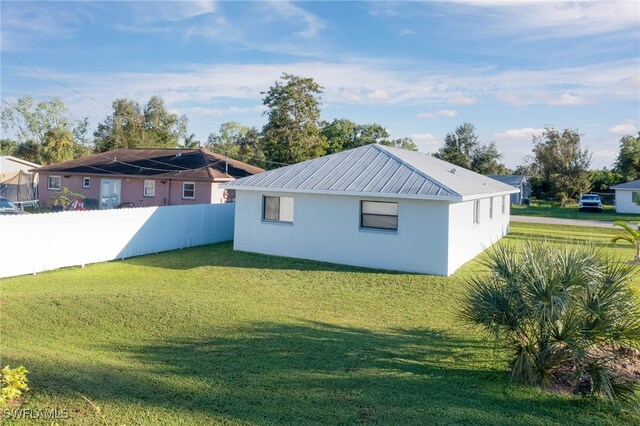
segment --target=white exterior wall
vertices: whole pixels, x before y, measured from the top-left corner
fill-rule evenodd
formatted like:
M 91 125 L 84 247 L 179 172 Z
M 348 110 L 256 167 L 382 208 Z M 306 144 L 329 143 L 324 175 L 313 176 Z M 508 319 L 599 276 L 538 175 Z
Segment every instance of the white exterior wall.
M 448 261 L 448 270 L 450 275 L 462 265 L 476 256 L 508 233 L 510 217 L 510 197 L 506 195 L 505 214 L 502 213 L 503 196 L 494 197 L 494 212 L 493 219 L 490 219 L 490 198 L 480 199 L 480 219 L 479 224 L 474 224 L 473 209 L 474 201 L 455 203 L 450 204 L 449 219 L 450 230 L 448 246 L 449 250 Z
M 616 213 L 629 213 L 633 214 L 635 213 L 640 214 L 640 208 L 632 199 L 632 192 L 638 192 L 640 197 L 640 190 L 620 189 L 615 189 L 615 193 Z
M 242 251 L 316 260 L 374 268 L 442 275 L 448 275 L 447 256 L 448 202 L 404 199 L 366 197 L 343 195 L 329 195 L 249 191 L 237 189 L 236 205 L 234 249 Z M 398 231 L 392 231 L 360 229 L 360 200 L 398 202 Z M 262 222 L 262 195 L 294 197 L 294 215 L 293 224 Z

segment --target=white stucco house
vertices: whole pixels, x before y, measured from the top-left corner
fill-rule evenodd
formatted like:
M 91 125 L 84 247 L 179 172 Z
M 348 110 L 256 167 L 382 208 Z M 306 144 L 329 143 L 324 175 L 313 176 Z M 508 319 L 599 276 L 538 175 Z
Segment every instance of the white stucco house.
M 611 187 L 615 192 L 615 205 L 617 213 L 635 213 L 640 214 L 640 207 L 636 202 L 637 197 L 640 197 L 640 179 L 637 180 L 617 185 Z
M 373 144 L 265 172 L 225 184 L 226 188 L 236 190 L 234 250 L 308 259 L 374 268 L 441 275 L 450 275 L 508 232 L 510 211 L 509 196 L 519 189 L 421 153 Z

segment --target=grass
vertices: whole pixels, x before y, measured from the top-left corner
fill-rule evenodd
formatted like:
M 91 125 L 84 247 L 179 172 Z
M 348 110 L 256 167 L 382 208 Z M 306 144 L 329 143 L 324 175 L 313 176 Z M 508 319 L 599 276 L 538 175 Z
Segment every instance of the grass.
M 609 221 L 622 220 L 636 222 L 640 222 L 640 215 L 634 214 L 628 214 L 616 213 L 614 206 L 603 205 L 603 212 L 580 212 L 577 206 L 562 207 L 547 205 L 533 205 L 529 206 L 511 205 L 511 214 L 515 215 L 558 218 L 584 220 Z
M 26 409 L 66 408 L 71 418 L 58 424 L 352 424 L 449 424 L 538 425 L 564 424 L 612 425 L 637 424 L 637 417 L 594 399 L 554 394 L 510 382 L 506 357 L 481 335 L 456 321 L 457 304 L 465 295 L 463 279 L 479 270 L 473 261 L 449 278 L 378 271 L 231 251 L 230 243 L 226 243 L 58 271 L 0 280 L 1 331 L 0 344 L 3 365 L 25 365 L 30 371 L 31 390 L 24 402 Z M 632 259 L 632 247 L 610 245 L 611 229 L 546 226 L 516 223 L 508 239 L 516 243 L 545 235 L 558 242 L 591 240 L 604 249 Z

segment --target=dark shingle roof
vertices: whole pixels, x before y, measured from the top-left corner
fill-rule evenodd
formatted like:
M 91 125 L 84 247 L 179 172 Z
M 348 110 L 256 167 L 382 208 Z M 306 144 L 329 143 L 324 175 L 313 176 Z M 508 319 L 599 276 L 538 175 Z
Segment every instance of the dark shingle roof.
M 202 149 L 119 149 L 50 165 L 35 169 L 39 172 L 53 172 L 75 174 L 117 175 L 183 179 L 206 180 L 226 180 L 250 176 L 264 171 L 263 169 L 232 159 L 227 160 L 225 156 L 209 152 Z

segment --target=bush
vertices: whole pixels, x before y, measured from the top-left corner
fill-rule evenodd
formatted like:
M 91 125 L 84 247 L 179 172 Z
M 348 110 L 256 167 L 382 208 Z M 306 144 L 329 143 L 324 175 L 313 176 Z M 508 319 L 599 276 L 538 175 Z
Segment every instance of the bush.
M 470 291 L 461 314 L 465 322 L 479 325 L 513 356 L 511 364 L 512 378 L 536 385 L 563 385 L 579 394 L 599 394 L 613 399 L 638 399 L 634 392 L 638 387 L 637 377 L 619 367 L 637 354 L 634 348 L 640 347 L 640 308 L 629 286 L 631 279 L 639 273 L 634 266 L 616 260 L 590 246 L 565 246 L 529 242 L 520 250 L 511 244 L 498 245 L 489 251 L 487 260 L 483 262 L 489 271 L 468 280 Z
M 10 401 L 14 400 L 22 395 L 23 392 L 28 390 L 27 379 L 27 375 L 28 371 L 22 366 L 12 369 L 8 366 L 5 366 L 0 372 L 0 407 L 6 407 Z

